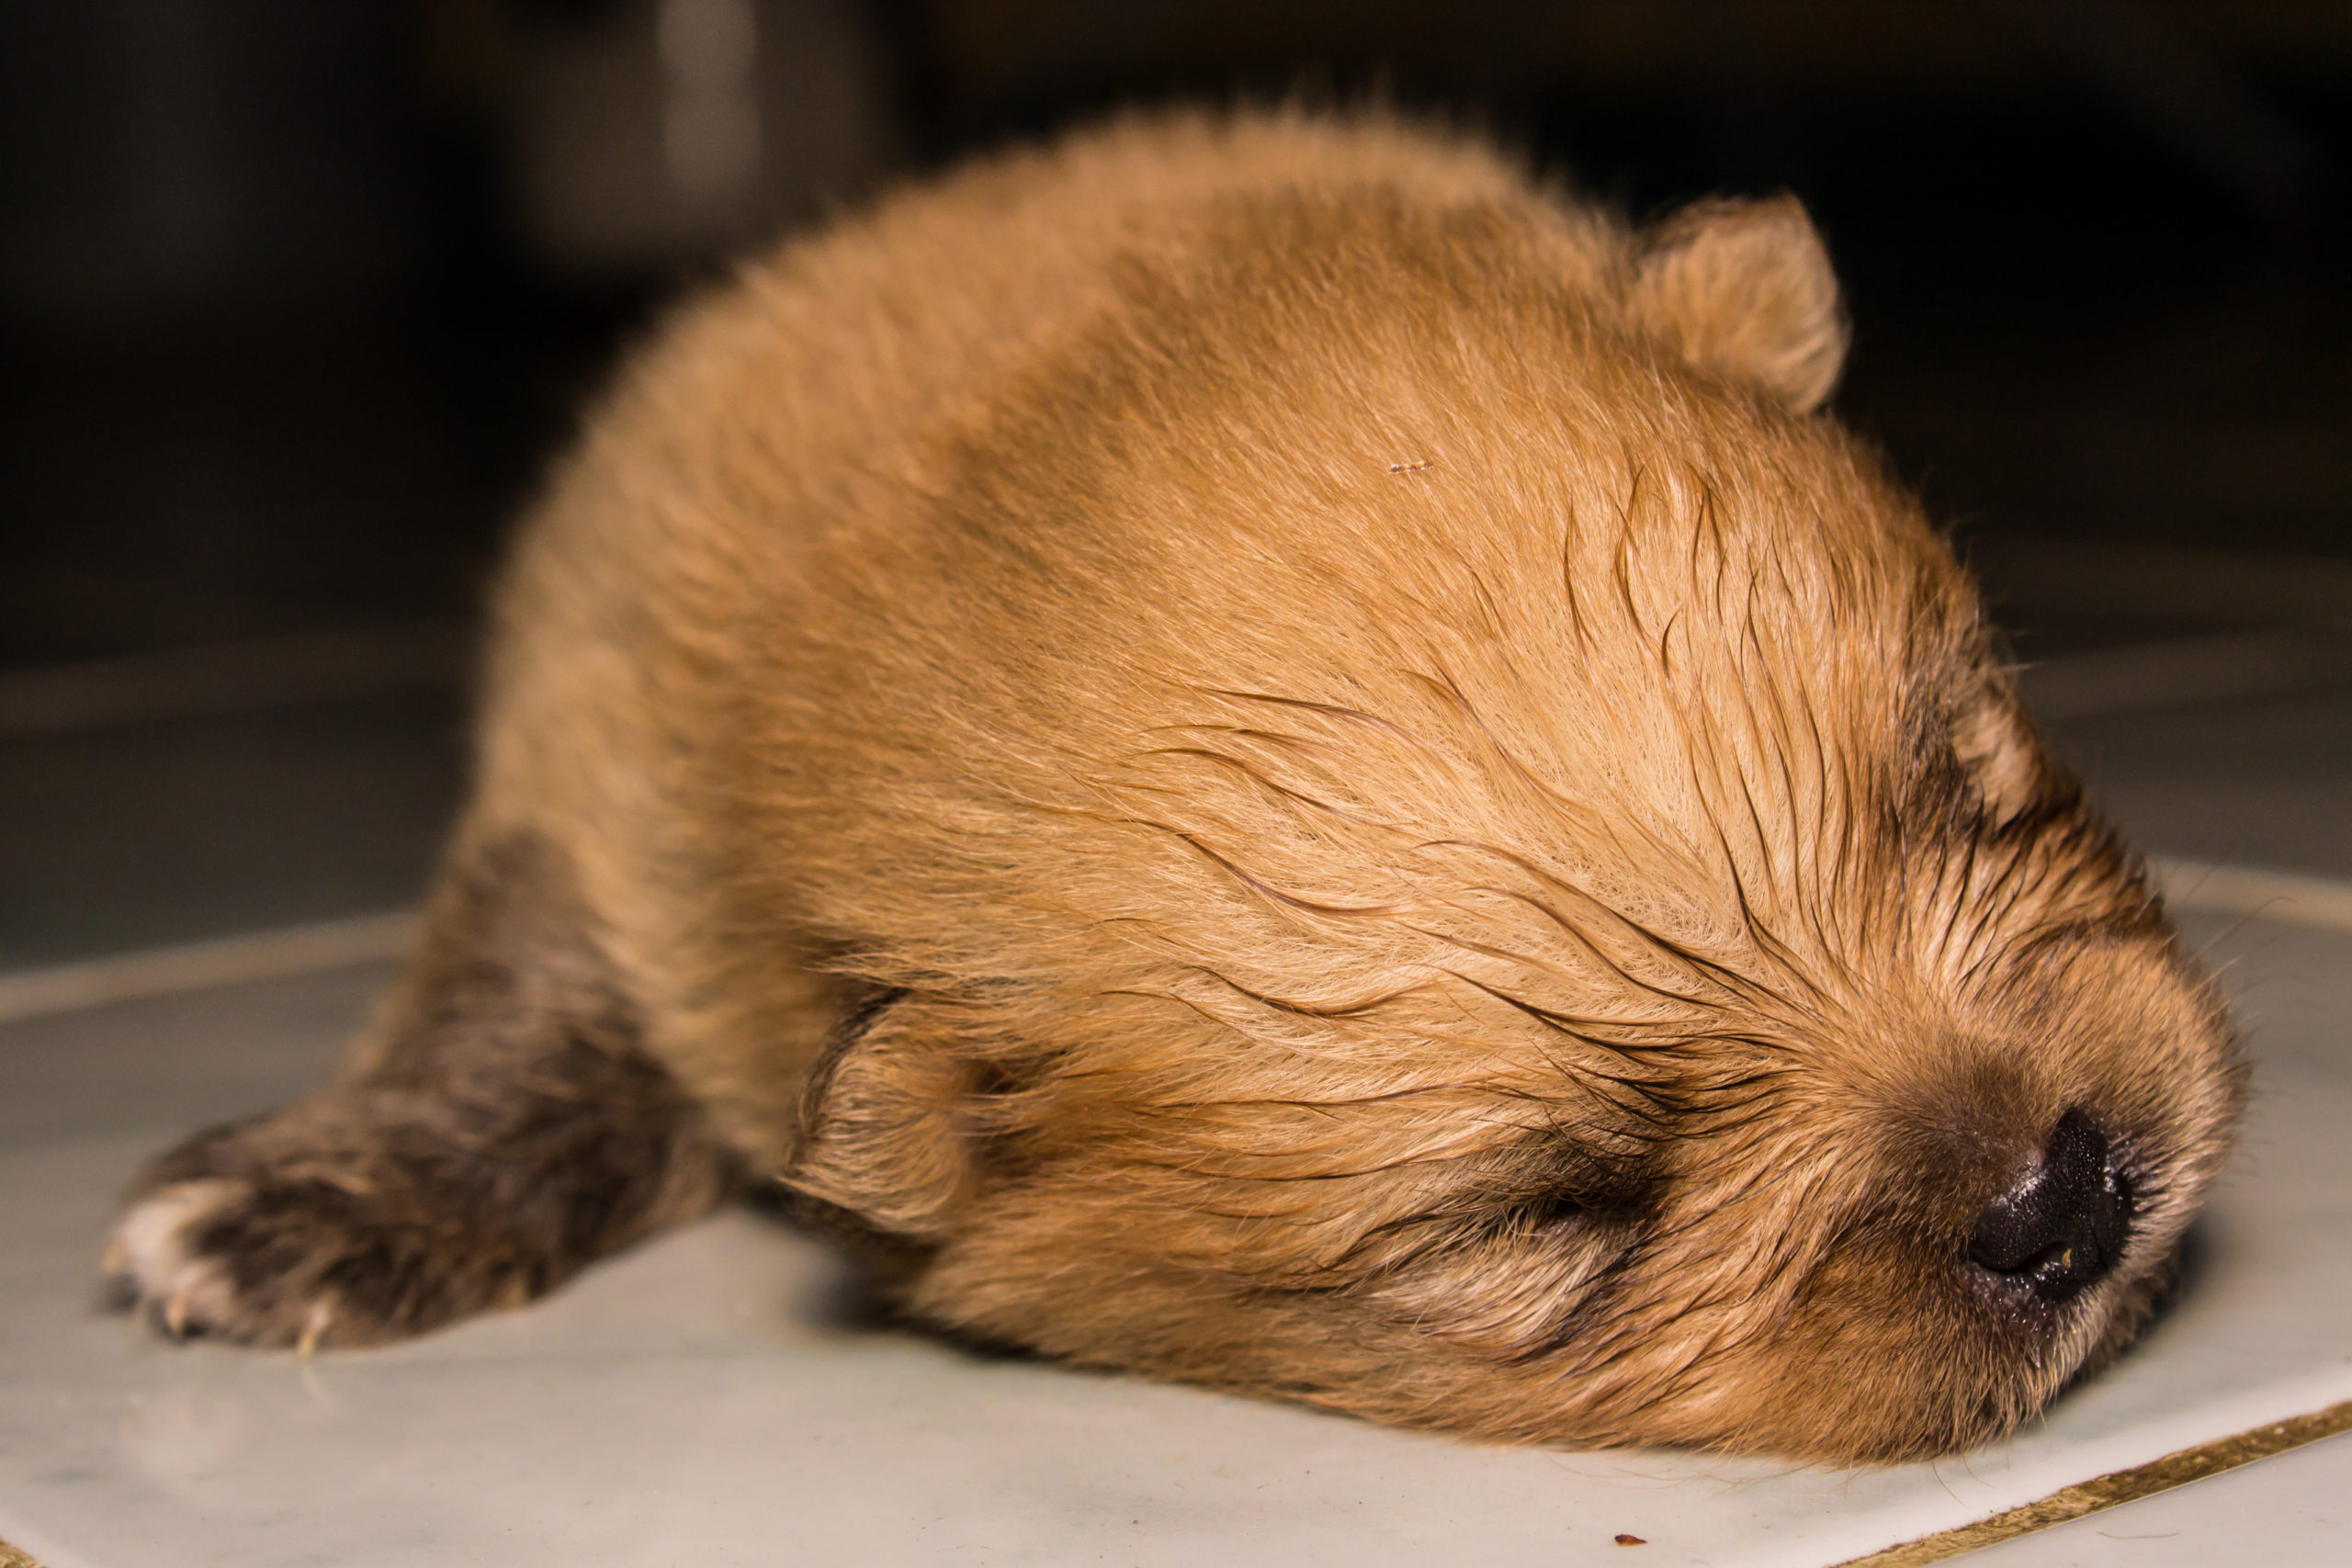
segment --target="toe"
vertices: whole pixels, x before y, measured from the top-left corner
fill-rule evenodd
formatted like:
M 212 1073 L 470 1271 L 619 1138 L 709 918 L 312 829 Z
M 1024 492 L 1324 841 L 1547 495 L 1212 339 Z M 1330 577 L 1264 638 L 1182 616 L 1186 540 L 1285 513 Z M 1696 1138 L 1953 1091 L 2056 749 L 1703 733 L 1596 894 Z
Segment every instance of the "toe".
M 149 1304 L 164 1328 L 175 1339 L 220 1330 L 235 1321 L 235 1290 L 223 1266 L 198 1251 L 195 1240 L 208 1224 L 248 1196 L 248 1188 L 239 1181 L 213 1179 L 174 1184 L 137 1200 L 120 1220 L 108 1248 L 108 1273 L 128 1280 L 136 1301 Z

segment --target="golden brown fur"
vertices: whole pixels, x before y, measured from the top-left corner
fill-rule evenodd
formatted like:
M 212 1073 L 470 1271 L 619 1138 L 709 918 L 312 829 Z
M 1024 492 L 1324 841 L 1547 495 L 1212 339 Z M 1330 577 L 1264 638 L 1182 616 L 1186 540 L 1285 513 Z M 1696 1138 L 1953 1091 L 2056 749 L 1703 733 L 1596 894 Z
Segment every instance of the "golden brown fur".
M 1534 186 L 1483 148 L 1366 119 L 1157 118 L 973 168 L 772 255 L 683 315 L 625 378 L 525 536 L 503 601 L 476 798 L 451 852 L 452 878 L 525 840 L 567 870 L 583 931 L 642 1036 L 743 1163 L 905 1245 L 908 1305 L 928 1320 L 1078 1360 L 1310 1400 L 1379 1418 L 1510 1440 L 1675 1441 L 1846 1461 L 1938 1452 L 2002 1432 L 2131 1330 L 2226 1144 L 2240 1089 L 2230 1032 L 2136 868 L 2041 754 L 1952 556 L 1875 461 L 1822 413 L 1844 337 L 1826 258 L 1793 203 L 1712 204 L 1645 235 Z M 2131 1195 L 2129 1244 L 2112 1272 L 2055 1306 L 1971 1272 L 1970 1227 L 2074 1109 L 2099 1125 Z M 323 1316 L 329 1341 L 424 1325 L 357 1311 L 348 1292 Z M 208 1327 L 267 1339 L 228 1305 Z

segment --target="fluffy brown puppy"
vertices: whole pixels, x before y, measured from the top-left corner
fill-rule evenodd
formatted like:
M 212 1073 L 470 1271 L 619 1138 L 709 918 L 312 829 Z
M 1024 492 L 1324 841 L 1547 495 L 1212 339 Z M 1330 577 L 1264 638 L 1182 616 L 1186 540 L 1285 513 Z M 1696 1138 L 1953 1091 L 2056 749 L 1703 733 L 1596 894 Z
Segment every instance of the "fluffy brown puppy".
M 127 1270 L 170 1324 L 245 1341 L 368 1344 L 536 1295 L 600 1254 L 706 1209 L 741 1178 L 773 1179 L 891 1247 L 904 1303 L 927 1321 L 1060 1356 L 1507 1440 L 1693 1443 L 1845 1461 L 1929 1454 L 2000 1434 L 2133 1329 L 2228 1140 L 2241 1090 L 2233 1035 L 2137 867 L 2042 754 L 1953 557 L 1876 462 L 1820 412 L 1844 340 L 1826 259 L 1793 202 L 1707 205 L 1646 233 L 1534 186 L 1487 150 L 1372 120 L 1153 118 L 974 168 L 777 253 L 683 315 L 626 377 L 524 537 L 503 595 L 473 798 L 431 904 L 425 942 L 342 1082 L 271 1115 L 196 1138 L 153 1168 L 119 1233 Z

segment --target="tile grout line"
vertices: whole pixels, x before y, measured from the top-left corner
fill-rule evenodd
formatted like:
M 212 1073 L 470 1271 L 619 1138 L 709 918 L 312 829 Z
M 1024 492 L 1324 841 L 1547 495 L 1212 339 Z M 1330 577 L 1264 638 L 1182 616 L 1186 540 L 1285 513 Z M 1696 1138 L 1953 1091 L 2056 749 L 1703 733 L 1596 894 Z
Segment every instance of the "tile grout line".
M 2026 705 L 2036 720 L 2061 722 L 2199 705 L 2228 698 L 2253 698 L 2286 694 L 2330 666 L 2323 652 L 2331 644 L 2307 632 L 2268 631 L 2211 633 L 2130 643 L 2019 664 L 2016 673 Z
M 2148 870 L 2168 905 L 2177 913 L 2254 917 L 2281 924 L 2352 933 L 2352 881 L 2256 866 L 2150 855 Z
M 416 937 L 419 919 L 412 912 L 393 910 L 0 974 L 0 1023 L 247 982 L 277 979 L 401 958 Z M 2251 917 L 2290 925 L 2352 933 L 2352 881 L 2242 865 L 2151 856 L 2149 869 L 2165 898 L 2177 912 Z
M 273 980 L 397 959 L 408 952 L 420 926 L 415 914 L 399 911 L 325 920 L 300 926 L 135 952 L 119 955 L 0 974 L 0 1023 L 254 981 Z
M 421 623 L 231 641 L 62 665 L 0 671 L 0 739 L 15 739 L 220 715 L 266 711 L 416 691 L 463 689 L 473 668 L 475 636 L 469 628 L 454 624 Z
M 2155 1495 L 2352 1430 L 2352 1400 L 2319 1411 L 2278 1421 L 2172 1453 L 2157 1460 L 2064 1487 L 2041 1498 L 1964 1526 L 1922 1537 L 1835 1564 L 1833 1568 L 1918 1568 Z

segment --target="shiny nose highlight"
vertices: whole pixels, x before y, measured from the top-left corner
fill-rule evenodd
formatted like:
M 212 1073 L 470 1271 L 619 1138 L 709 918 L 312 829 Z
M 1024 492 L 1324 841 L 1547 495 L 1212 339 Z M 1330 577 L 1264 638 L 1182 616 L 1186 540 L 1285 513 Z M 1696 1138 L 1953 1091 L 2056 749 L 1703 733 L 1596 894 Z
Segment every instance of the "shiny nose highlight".
M 1967 1256 L 1980 1268 L 2052 1304 L 2064 1303 L 2105 1277 L 2115 1266 L 2127 1240 L 2132 1214 L 2131 1193 L 2116 1165 L 2110 1143 L 2079 1107 L 2065 1111 L 2051 1136 L 2042 1161 L 1978 1215 Z

